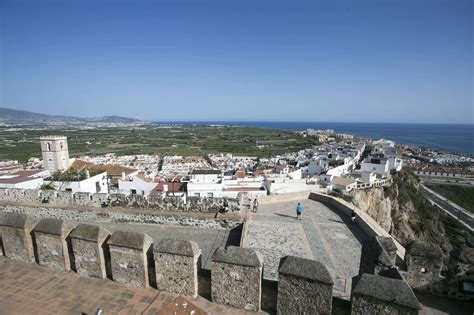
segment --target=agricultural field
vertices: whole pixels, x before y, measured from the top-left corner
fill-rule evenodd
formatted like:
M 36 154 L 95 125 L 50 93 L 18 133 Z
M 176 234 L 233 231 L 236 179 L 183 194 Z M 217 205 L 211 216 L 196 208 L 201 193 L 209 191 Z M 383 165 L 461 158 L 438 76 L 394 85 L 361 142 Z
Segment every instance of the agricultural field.
M 0 160 L 12 159 L 24 162 L 31 157 L 41 158 L 41 153 L 39 141 L 40 136 L 53 135 L 64 135 L 68 137 L 69 152 L 71 157 L 86 155 L 94 156 L 109 153 L 116 153 L 120 155 L 147 154 L 182 155 L 206 155 L 212 153 L 231 153 L 237 155 L 267 157 L 278 154 L 297 151 L 318 144 L 314 138 L 305 138 L 292 131 L 259 128 L 220 126 L 179 125 L 173 126 L 147 125 L 133 125 L 121 127 L 106 127 L 86 128 L 82 126 L 58 127 L 44 126 L 16 128 L 6 127 L 0 127 Z

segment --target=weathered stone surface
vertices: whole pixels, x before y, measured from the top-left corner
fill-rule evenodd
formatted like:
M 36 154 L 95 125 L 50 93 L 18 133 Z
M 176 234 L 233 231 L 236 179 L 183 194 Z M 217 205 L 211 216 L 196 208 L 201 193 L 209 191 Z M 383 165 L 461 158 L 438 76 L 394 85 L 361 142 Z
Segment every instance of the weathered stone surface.
M 332 291 L 334 283 L 326 267 L 319 262 L 303 258 L 292 256 L 287 256 L 280 259 L 278 290 L 277 307 L 277 314 L 331 314 L 332 308 Z
M 72 229 L 72 227 L 68 225 L 61 220 L 47 218 L 40 221 L 33 230 L 36 245 L 38 264 L 59 270 L 70 270 L 70 258 L 66 239 Z
M 149 287 L 148 264 L 147 252 L 152 244 L 152 238 L 146 234 L 130 232 L 116 231 L 108 241 L 110 252 L 111 260 L 112 276 L 114 281 L 140 287 Z
M 221 248 L 216 251 L 212 258 L 211 287 L 212 301 L 222 304 L 251 311 L 259 311 L 261 306 L 261 291 L 263 264 L 263 257 L 253 249 L 230 246 L 226 250 Z
M 0 207 L 0 212 L 15 212 L 27 214 L 37 217 L 47 217 L 65 220 L 84 221 L 93 222 L 99 220 L 103 222 L 122 223 L 128 222 L 158 224 L 166 224 L 199 227 L 213 229 L 226 229 L 238 227 L 242 222 L 238 220 L 203 219 L 190 217 L 162 215 L 158 212 L 155 214 L 146 214 L 130 212 L 126 213 L 125 212 L 115 211 L 111 208 L 104 209 L 104 212 L 92 211 L 85 211 L 82 209 L 77 209 L 65 207 L 60 208 L 56 207 L 40 206 L 25 206 L 5 205 Z
M 405 277 L 412 288 L 421 288 L 439 280 L 443 263 L 441 249 L 437 246 L 438 245 L 420 242 L 412 242 L 407 248 L 405 259 L 406 272 Z
M 24 200 L 24 189 L 13 188 L 9 188 L 8 191 L 8 199 L 12 201 L 16 201 L 18 202 Z
M 141 195 L 135 195 L 96 193 L 92 194 L 84 192 L 73 193 L 68 191 L 51 191 L 29 190 L 17 189 L 10 193 L 10 189 L 0 189 L 0 200 L 8 201 L 27 202 L 39 202 L 46 201 L 51 204 L 58 205 L 72 205 L 101 207 L 105 204 L 112 207 L 122 207 L 149 208 L 157 210 L 176 211 L 203 212 L 209 212 L 216 213 L 225 207 L 232 211 L 240 211 L 240 206 L 239 199 L 235 198 L 205 198 L 189 197 L 186 202 L 180 197 L 169 197 L 163 198 L 160 196 L 153 196 L 145 197 Z M 39 194 L 39 198 L 36 198 L 36 194 Z
M 45 202 L 53 204 L 54 203 L 56 203 L 56 199 L 58 194 L 58 192 L 53 190 L 47 190 L 45 191 L 41 191 L 40 196 L 40 198 L 41 202 Z
M 155 252 L 163 253 L 167 253 L 177 255 L 193 257 L 200 254 L 201 252 L 198 245 L 195 242 L 191 241 L 167 238 L 160 241 L 155 248 Z
M 363 274 L 352 292 L 351 303 L 351 314 L 417 314 L 421 308 L 412 290 L 406 281 L 393 279 L 375 275 Z
M 196 243 L 192 241 L 179 240 L 175 239 L 163 239 L 154 250 L 155 263 L 157 286 L 159 290 L 195 297 L 197 296 L 198 291 L 197 264 L 201 251 Z
M 90 193 L 84 192 L 78 192 L 74 193 L 74 203 L 78 205 L 88 206 L 91 205 L 92 201 L 92 198 Z
M 263 266 L 263 256 L 255 250 L 248 248 L 243 248 L 234 246 L 230 246 L 226 248 L 218 248 L 212 257 L 213 262 L 218 262 L 232 264 L 236 265 L 249 266 L 254 267 Z
M 31 189 L 26 189 L 25 188 L 23 197 L 26 202 L 31 202 L 36 203 L 40 201 L 40 192 L 39 190 Z
M 56 198 L 55 203 L 60 204 L 68 205 L 74 203 L 74 195 L 72 192 L 66 191 L 58 191 L 57 194 Z
M 103 228 L 98 226 L 86 224 L 79 224 L 72 232 L 70 236 L 76 270 L 80 274 L 101 278 L 106 278 L 106 270 L 103 245 L 106 240 L 110 235 L 110 232 Z
M 6 257 L 24 261 L 34 261 L 33 240 L 32 242 L 31 232 L 38 220 L 25 214 L 11 213 L 6 213 L 0 220 L 0 233 L 2 237 L 3 250 Z

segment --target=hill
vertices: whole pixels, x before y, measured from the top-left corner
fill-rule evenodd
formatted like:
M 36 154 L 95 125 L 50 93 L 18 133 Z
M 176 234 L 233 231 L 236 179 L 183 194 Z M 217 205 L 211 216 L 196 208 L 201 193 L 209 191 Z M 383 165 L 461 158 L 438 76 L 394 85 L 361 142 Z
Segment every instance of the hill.
M 109 116 L 89 118 L 85 118 L 70 116 L 50 115 L 26 111 L 6 108 L 0 108 L 0 123 L 7 124 L 73 124 L 96 123 L 131 123 L 140 122 L 140 120 L 125 117 L 115 116 Z

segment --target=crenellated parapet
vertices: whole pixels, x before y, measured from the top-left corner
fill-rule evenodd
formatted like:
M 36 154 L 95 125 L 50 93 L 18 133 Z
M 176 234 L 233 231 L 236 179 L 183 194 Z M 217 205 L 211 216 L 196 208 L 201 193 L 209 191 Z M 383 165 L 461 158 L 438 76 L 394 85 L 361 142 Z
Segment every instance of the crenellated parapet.
M 140 208 L 164 211 L 180 211 L 216 213 L 225 208 L 231 211 L 239 211 L 241 206 L 240 203 L 244 200 L 249 201 L 245 198 L 240 199 L 236 198 L 205 198 L 189 197 L 185 200 L 180 197 L 175 197 L 149 196 L 114 193 L 99 193 L 77 192 L 49 190 L 24 189 L 8 188 L 0 188 L 0 202 L 12 202 L 22 204 L 48 204 L 54 206 L 64 206 L 95 207 L 97 208 L 108 207 Z
M 43 219 L 39 222 L 28 215 L 13 213 L 6 213 L 0 215 L 0 235 L 3 251 L 7 258 L 28 261 L 35 261 L 46 267 L 64 270 L 71 269 L 81 275 L 102 278 L 109 278 L 117 282 L 132 286 L 156 288 L 160 290 L 193 298 L 198 296 L 201 278 L 198 274 L 198 266 L 201 250 L 195 242 L 186 240 L 163 239 L 154 244 L 153 239 L 146 234 L 122 231 L 115 231 L 112 235 L 102 227 L 88 224 L 80 224 L 73 228 L 60 219 Z M 252 249 L 231 246 L 217 249 L 212 256 L 211 281 L 211 298 L 213 302 L 250 311 L 260 311 L 262 306 L 264 256 Z M 373 245 L 379 255 L 371 255 L 375 262 L 386 262 L 382 268 L 371 270 L 378 270 L 378 274 L 362 273 L 352 292 L 351 303 L 351 314 L 376 314 L 380 313 L 401 314 L 419 314 L 419 304 L 403 273 L 391 265 L 395 252 L 392 244 L 384 239 L 377 239 Z M 293 256 L 285 256 L 280 260 L 278 283 L 274 308 L 278 314 L 331 314 L 334 300 L 332 296 L 334 281 L 325 265 L 317 261 Z M 412 267 L 422 260 L 411 258 L 407 263 Z

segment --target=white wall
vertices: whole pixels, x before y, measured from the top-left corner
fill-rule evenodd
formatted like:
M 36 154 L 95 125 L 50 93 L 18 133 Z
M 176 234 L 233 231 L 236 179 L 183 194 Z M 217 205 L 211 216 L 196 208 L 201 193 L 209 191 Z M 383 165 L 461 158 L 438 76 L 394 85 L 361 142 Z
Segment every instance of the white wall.
M 104 172 L 81 181 L 72 181 L 68 182 L 56 181 L 52 182 L 56 189 L 61 191 L 70 190 L 75 193 L 76 192 L 82 192 L 97 193 L 95 192 L 104 193 L 108 193 L 107 181 L 105 177 L 108 173 Z M 97 191 L 96 186 L 97 181 L 99 184 L 99 191 Z
M 147 182 L 136 176 L 132 176 L 132 180 L 125 180 L 119 179 L 118 182 L 119 190 L 121 193 L 128 194 L 132 194 L 132 190 L 135 190 L 137 195 L 143 195 L 148 196 L 153 189 L 159 184 L 155 182 Z

